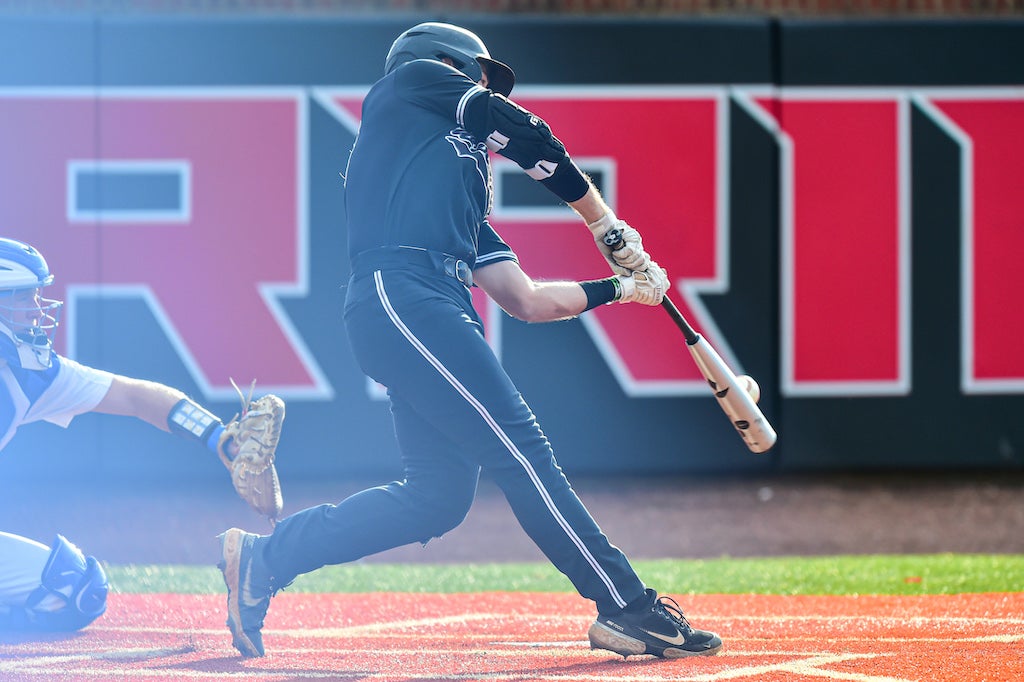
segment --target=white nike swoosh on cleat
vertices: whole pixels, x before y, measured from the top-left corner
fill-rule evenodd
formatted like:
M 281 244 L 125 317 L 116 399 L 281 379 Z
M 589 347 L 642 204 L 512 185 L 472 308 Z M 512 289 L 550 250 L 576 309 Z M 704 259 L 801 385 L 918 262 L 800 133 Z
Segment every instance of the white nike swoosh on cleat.
M 253 597 L 251 589 L 251 583 L 252 569 L 251 571 L 252 558 L 250 558 L 245 573 L 246 577 L 245 581 L 240 587 L 240 600 L 241 604 L 247 607 L 255 607 L 259 606 L 262 600 Z
M 670 638 L 658 633 L 641 629 L 641 631 L 668 644 L 675 645 L 681 645 L 686 643 L 686 640 L 682 633 L 677 632 L 676 636 Z

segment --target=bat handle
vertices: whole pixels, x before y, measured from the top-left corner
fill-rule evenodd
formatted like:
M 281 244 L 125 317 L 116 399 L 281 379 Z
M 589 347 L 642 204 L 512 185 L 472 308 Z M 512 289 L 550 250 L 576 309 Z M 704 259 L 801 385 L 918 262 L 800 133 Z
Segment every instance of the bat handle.
M 663 299 L 661 305 L 666 311 L 682 332 L 687 345 L 692 346 L 698 343 L 700 336 L 691 326 L 683 316 L 670 298 L 666 295 Z
M 700 337 L 687 321 L 669 297 L 666 295 L 663 299 L 661 305 L 667 311 L 669 315 L 683 333 L 685 340 L 688 345 L 694 345 L 699 341 Z M 603 242 L 613 251 L 621 248 L 623 244 L 622 233 L 618 228 L 613 228 L 606 233 L 603 238 Z

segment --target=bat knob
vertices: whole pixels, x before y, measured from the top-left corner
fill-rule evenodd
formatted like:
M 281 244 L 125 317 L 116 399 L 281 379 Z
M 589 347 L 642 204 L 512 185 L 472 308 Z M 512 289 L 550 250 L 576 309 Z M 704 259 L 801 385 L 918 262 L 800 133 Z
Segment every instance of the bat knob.
M 622 238 L 622 231 L 617 228 L 612 228 L 604 235 L 603 240 L 604 244 L 615 250 L 621 247 L 623 241 Z

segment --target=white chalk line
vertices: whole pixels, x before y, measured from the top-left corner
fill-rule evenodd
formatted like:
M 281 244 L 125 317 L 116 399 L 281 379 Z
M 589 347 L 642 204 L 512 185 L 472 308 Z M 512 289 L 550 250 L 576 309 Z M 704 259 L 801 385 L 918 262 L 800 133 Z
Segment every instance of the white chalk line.
M 472 613 L 458 615 L 398 621 L 381 621 L 368 624 L 342 627 L 301 629 L 301 635 L 294 635 L 295 630 L 264 628 L 264 634 L 272 633 L 281 636 L 334 637 L 357 636 L 371 638 L 424 637 L 423 633 L 404 633 L 400 631 L 455 625 L 466 625 L 476 622 L 492 621 L 505 624 L 521 622 L 561 624 L 568 623 L 585 629 L 591 621 L 591 617 L 557 616 L 549 614 L 517 614 L 513 616 L 500 613 L 483 614 Z M 802 622 L 821 623 L 819 622 L 866 624 L 873 626 L 924 627 L 934 628 L 936 622 L 948 630 L 951 625 L 966 627 L 991 626 L 1024 626 L 1024 618 L 1008 617 L 980 617 L 938 616 L 934 617 L 916 616 L 836 616 L 816 615 L 794 616 L 764 616 L 735 615 L 701 617 L 698 624 L 755 622 L 773 624 L 798 624 Z M 182 628 L 156 628 L 144 626 L 109 626 L 95 623 L 88 631 L 159 633 L 180 633 Z M 188 631 L 206 634 L 225 632 L 226 628 L 199 628 Z M 452 635 L 456 637 L 472 637 L 472 633 Z M 487 633 L 475 636 L 493 637 Z
M 440 680 L 456 682 L 464 680 L 494 680 L 498 681 L 533 680 L 556 682 L 601 682 L 613 680 L 624 682 L 713 682 L 746 678 L 757 679 L 769 673 L 782 672 L 813 677 L 860 682 L 911 682 L 902 678 L 884 677 L 824 670 L 820 666 L 876 657 L 863 654 L 833 654 L 810 656 L 802 660 L 734 668 L 700 675 L 685 675 L 685 661 L 668 663 L 658 667 L 667 669 L 664 674 L 650 666 L 644 666 L 642 675 L 623 674 L 628 663 L 617 664 L 606 674 L 558 674 L 479 672 L 456 674 L 406 672 L 402 673 L 378 673 L 366 670 L 319 672 L 302 670 L 302 679 L 353 679 Z M 259 669 L 247 666 L 245 670 L 212 672 L 160 669 L 159 674 L 166 679 L 295 679 L 297 672 L 286 670 Z M 75 657 L 63 656 L 40 661 L 38 667 L 22 668 L 16 671 L 25 676 L 49 676 L 54 672 L 52 665 L 71 662 Z M 128 669 L 115 672 L 119 678 L 153 676 L 154 670 Z M 75 669 L 75 677 L 112 677 L 113 671 Z

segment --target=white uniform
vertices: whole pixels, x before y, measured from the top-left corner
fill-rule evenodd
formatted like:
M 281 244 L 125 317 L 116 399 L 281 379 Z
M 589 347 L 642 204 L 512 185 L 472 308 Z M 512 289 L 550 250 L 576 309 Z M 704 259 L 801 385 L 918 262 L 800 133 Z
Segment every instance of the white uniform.
M 87 367 L 69 359 L 52 354 L 53 364 L 50 369 L 39 371 L 15 369 L 4 363 L 0 367 L 0 435 L 0 450 L 5 447 L 21 424 L 44 420 L 66 428 L 75 416 L 92 411 L 100 402 L 110 388 L 114 374 Z M 43 569 L 51 552 L 51 548 L 30 539 L 7 533 L 0 532 L 0 612 L 6 606 L 22 606 L 30 593 L 39 586 Z

